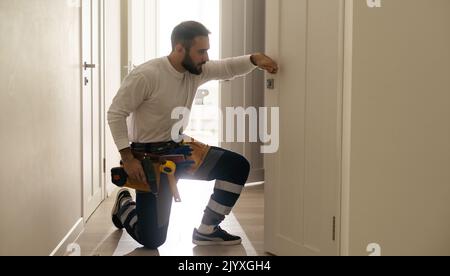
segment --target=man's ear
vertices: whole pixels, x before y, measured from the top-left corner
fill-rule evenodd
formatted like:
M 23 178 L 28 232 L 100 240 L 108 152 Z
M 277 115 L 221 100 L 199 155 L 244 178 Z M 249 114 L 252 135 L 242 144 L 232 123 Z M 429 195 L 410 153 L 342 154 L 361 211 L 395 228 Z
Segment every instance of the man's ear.
M 175 47 L 175 51 L 178 53 L 184 54 L 185 49 L 181 43 L 178 43 Z

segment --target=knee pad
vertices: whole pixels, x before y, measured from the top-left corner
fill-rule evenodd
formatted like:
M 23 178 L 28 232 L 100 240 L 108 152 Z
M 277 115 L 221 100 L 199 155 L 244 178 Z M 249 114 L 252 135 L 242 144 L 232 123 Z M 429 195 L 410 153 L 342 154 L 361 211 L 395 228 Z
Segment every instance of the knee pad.
M 217 148 L 213 148 L 212 150 L 219 150 L 223 153 L 217 164 L 211 173 L 211 178 L 229 182 L 234 184 L 241 185 L 245 185 L 249 175 L 250 169 L 250 164 L 248 160 L 243 156 L 239 154 L 229 151 Z

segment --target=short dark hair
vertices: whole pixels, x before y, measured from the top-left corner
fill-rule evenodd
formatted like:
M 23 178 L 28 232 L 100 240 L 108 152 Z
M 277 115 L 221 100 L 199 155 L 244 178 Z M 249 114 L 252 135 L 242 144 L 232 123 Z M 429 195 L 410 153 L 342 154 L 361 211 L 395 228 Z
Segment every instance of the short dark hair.
M 185 21 L 180 24 L 174 28 L 171 38 L 172 46 L 172 50 L 174 50 L 177 44 L 180 43 L 187 49 L 191 48 L 193 40 L 199 36 L 209 36 L 210 32 L 204 25 L 198 22 L 192 21 Z

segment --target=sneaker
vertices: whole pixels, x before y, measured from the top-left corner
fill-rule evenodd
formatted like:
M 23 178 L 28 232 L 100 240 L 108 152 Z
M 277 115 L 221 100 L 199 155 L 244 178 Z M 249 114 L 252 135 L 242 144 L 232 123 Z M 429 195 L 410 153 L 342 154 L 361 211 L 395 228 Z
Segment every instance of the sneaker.
M 124 227 L 120 219 L 118 214 L 123 200 L 132 198 L 131 194 L 130 193 L 127 189 L 122 189 L 118 192 L 114 206 L 112 210 L 112 221 L 116 228 L 117 227 L 119 229 L 123 229 Z
M 227 246 L 235 245 L 239 245 L 242 243 L 242 239 L 240 237 L 232 235 L 228 233 L 224 230 L 217 226 L 214 232 L 208 235 L 199 233 L 197 229 L 194 229 L 193 238 L 193 243 L 200 246 L 222 245 Z

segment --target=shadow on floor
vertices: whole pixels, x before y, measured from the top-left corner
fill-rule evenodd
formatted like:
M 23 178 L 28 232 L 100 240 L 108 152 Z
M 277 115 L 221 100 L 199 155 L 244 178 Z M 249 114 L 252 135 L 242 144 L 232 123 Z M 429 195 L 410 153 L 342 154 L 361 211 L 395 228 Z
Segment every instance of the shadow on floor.
M 197 246 L 193 248 L 193 256 L 247 256 L 246 250 L 245 250 L 244 246 L 240 245 L 238 246 Z
M 123 255 L 124 256 L 160 256 L 160 254 L 158 250 L 151 250 L 141 247 L 143 248 L 138 248 L 131 252 L 127 254 Z

